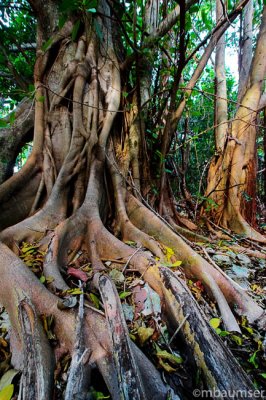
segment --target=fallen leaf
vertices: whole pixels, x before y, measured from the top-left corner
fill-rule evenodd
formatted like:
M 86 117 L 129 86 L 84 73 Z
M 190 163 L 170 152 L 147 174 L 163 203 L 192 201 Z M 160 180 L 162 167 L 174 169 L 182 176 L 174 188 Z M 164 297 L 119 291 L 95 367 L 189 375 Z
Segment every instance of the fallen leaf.
M 220 326 L 221 320 L 218 318 L 212 318 L 209 322 L 209 323 L 212 327 L 212 328 L 216 329 Z
M 114 283 L 120 284 L 124 282 L 125 278 L 122 272 L 116 269 L 112 269 L 114 270 L 111 270 L 109 274 L 110 278 L 114 281 Z
M 242 338 L 236 335 L 231 335 L 231 338 L 237 345 L 242 346 L 243 343 Z
M 99 309 L 100 307 L 100 302 L 98 298 L 95 294 L 91 293 L 90 292 L 89 296 L 91 300 L 95 307 L 95 308 Z
M 139 341 L 140 339 L 140 344 L 143 346 L 148 339 L 153 335 L 154 331 L 154 329 L 149 327 L 139 327 L 137 333 L 138 333 Z
M 259 364 L 258 366 L 257 355 L 258 351 L 259 350 L 255 351 L 249 359 L 248 361 L 256 368 L 258 368 Z
M 10 400 L 12 397 L 14 390 L 14 385 L 12 384 L 9 385 L 3 388 L 0 392 L 0 400 Z
M 147 292 L 144 288 L 139 285 L 137 286 L 135 286 L 132 291 L 133 295 L 134 302 L 135 306 L 135 315 L 139 313 L 144 309 L 145 305 L 145 301 L 147 298 Z
M 183 363 L 183 360 L 181 356 L 177 356 L 168 352 L 169 351 L 163 350 L 158 350 L 156 354 L 157 357 L 164 360 L 167 360 L 176 365 Z
M 87 275 L 84 271 L 71 267 L 69 269 L 68 267 L 67 273 L 72 276 L 76 278 L 82 280 L 80 281 L 86 282 L 88 281 L 88 277 Z
M 124 299 L 129 296 L 132 295 L 132 292 L 126 291 L 122 292 L 119 294 L 120 299 Z
M 175 372 L 176 370 L 176 368 L 174 368 L 167 363 L 165 362 L 161 359 L 159 359 L 159 364 L 165 371 L 170 372 L 168 373 Z

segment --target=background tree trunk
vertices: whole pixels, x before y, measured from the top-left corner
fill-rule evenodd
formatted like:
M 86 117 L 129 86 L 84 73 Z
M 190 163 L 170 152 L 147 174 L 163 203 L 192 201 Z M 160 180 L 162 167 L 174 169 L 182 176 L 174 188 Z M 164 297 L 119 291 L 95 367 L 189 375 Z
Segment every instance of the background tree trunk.
M 258 37 L 256 50 L 253 59 L 249 77 L 250 83 L 242 99 L 241 105 L 237 111 L 228 134 L 226 146 L 224 153 L 213 162 L 210 167 L 206 195 L 207 198 L 213 200 L 215 205 L 212 209 L 212 217 L 217 224 L 260 241 L 264 242 L 265 238 L 255 231 L 251 226 L 254 222 L 255 218 L 255 189 L 256 163 L 255 158 L 256 122 L 257 111 L 261 96 L 263 77 L 265 76 L 266 60 L 265 56 L 266 12 L 264 7 L 262 23 Z

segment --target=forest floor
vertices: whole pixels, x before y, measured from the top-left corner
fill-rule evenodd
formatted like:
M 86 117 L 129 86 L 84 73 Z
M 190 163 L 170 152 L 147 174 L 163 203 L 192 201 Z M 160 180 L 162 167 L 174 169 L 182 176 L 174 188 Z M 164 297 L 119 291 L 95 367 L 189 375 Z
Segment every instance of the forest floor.
M 164 380 L 172 387 L 179 386 L 183 387 L 184 399 L 193 397 L 191 394 L 195 388 L 202 388 L 201 375 L 192 376 L 186 361 L 186 355 L 178 341 L 178 332 L 169 332 L 162 316 L 162 305 L 159 297 L 142 278 L 137 271 L 131 269 L 124 260 L 102 260 L 107 268 L 111 266 L 109 274 L 116 285 L 122 305 L 129 332 L 131 338 L 143 351 L 160 371 Z M 262 389 L 266 387 L 266 332 L 261 332 L 247 322 L 246 318 L 238 318 L 242 333 L 228 332 L 224 329 L 216 303 L 209 297 L 200 281 L 193 281 L 185 278 L 181 261 L 170 262 L 174 250 L 164 247 L 167 261 L 164 265 L 172 269 L 184 280 L 205 313 L 210 324 L 226 344 L 251 378 L 256 389 Z M 193 243 L 193 247 L 204 257 L 223 271 L 242 287 L 261 305 L 265 307 L 266 281 L 266 259 L 252 256 L 252 251 L 259 251 L 256 245 L 241 243 L 241 251 L 237 247 L 238 243 L 233 240 L 220 240 L 207 243 L 201 242 Z M 71 289 L 57 294 L 61 297 L 66 307 L 77 307 L 79 297 L 82 292 L 79 285 L 81 280 L 85 299 L 85 306 L 95 309 L 100 313 L 104 313 L 103 305 L 98 294 L 91 287 L 90 283 L 93 275 L 93 271 L 87 254 L 80 251 L 69 261 L 67 272 L 64 277 Z M 11 396 L 2 398 L 17 399 L 19 390 L 20 372 L 12 368 L 9 340 L 10 336 L 10 325 L 7 313 L 0 307 L 0 378 L 0 393 L 9 388 Z M 45 285 L 49 285 L 49 277 L 45 278 L 42 272 L 42 264 L 45 253 L 38 244 L 22 243 L 19 253 L 20 257 Z M 57 363 L 55 371 L 56 392 L 54 399 L 62 399 L 64 395 L 70 362 L 70 356 L 66 353 Z M 92 381 L 95 385 L 90 394 L 91 399 L 106 399 L 110 398 L 102 378 L 97 371 L 93 371 Z M 52 346 L 56 346 L 57 340 L 53 332 L 53 316 L 43 316 L 43 325 Z M 125 263 L 123 270 L 116 269 L 113 264 Z M 126 242 L 131 246 L 139 250 L 134 242 Z

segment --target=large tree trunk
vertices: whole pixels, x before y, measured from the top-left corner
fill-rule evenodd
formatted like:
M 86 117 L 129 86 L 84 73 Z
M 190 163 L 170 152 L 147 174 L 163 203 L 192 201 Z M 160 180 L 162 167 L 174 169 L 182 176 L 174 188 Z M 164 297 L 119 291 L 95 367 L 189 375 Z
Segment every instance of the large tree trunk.
M 129 266 L 157 292 L 164 307 L 164 320 L 173 331 L 180 325 L 180 333 L 191 370 L 200 370 L 205 386 L 213 390 L 248 390 L 252 384 L 237 362 L 215 334 L 185 284 L 160 265 L 165 261 L 165 246 L 173 248 L 175 260 L 182 260 L 186 277 L 202 281 L 209 294 L 217 302 L 226 330 L 240 331 L 234 312 L 246 316 L 254 323 L 263 315 L 263 310 L 238 286 L 196 253 L 157 216 L 129 192 L 128 171 L 135 169 L 140 176 L 144 169 L 136 154 L 135 143 L 130 143 L 135 122 L 134 116 L 121 100 L 121 72 L 117 54 L 121 43 L 112 20 L 112 2 L 102 0 L 98 2 L 98 15 L 81 13 L 79 23 L 75 12 L 65 23 L 61 30 L 57 30 L 58 4 L 52 1 L 45 3 L 36 0 L 31 2 L 38 16 L 38 50 L 34 74 L 36 95 L 33 151 L 24 167 L 0 186 L 1 209 L 5 214 L 0 240 L 0 301 L 8 311 L 12 325 L 13 364 L 23 370 L 21 389 L 23 399 L 52 399 L 54 365 L 63 353 L 69 352 L 72 357 L 65 399 L 86 398 L 92 369 L 96 366 L 101 373 L 113 399 L 167 399 L 172 391 L 172 398 L 178 399 L 181 389 L 169 389 L 154 366 L 140 350 L 131 342 L 116 287 L 109 278 L 104 260 L 110 260 L 108 268 L 125 270 Z M 98 291 L 105 313 L 99 312 L 81 294 L 79 309 L 66 310 L 66 303 L 62 298 L 62 291 L 69 289 L 65 279 L 67 267 L 80 251 L 86 254 L 92 268 L 89 290 Z M 37 242 L 45 252 L 43 273 L 50 283 L 45 287 L 18 256 L 22 242 Z M 52 347 L 46 337 L 40 320 L 41 316 L 54 316 L 57 345 Z M 157 39 L 165 25 L 155 26 L 149 37 Z M 140 187 L 134 174 L 132 192 L 141 198 Z M 252 93 L 260 89 L 254 76 L 251 87 Z M 133 249 L 125 241 L 135 241 L 142 248 Z M 34 190 L 34 199 L 28 195 L 29 190 Z M 22 208 L 22 213 L 15 215 L 17 208 Z M 132 97 L 133 105 L 137 96 L 135 92 Z M 221 364 L 223 380 L 219 374 Z M 170 18 L 169 29 L 174 20 Z
M 224 151 L 221 155 L 215 156 L 210 166 L 208 177 L 208 184 L 206 192 L 207 201 L 212 201 L 212 209 L 209 214 L 215 223 L 231 230 L 237 233 L 242 234 L 259 241 L 265 242 L 265 238 L 253 229 L 251 225 L 255 226 L 256 186 L 256 118 L 262 91 L 262 84 L 265 76 L 266 64 L 265 48 L 266 32 L 266 10 L 264 6 L 262 22 L 252 63 L 249 76 L 246 80 L 249 80 L 249 84 L 242 98 L 241 103 L 236 113 L 234 120 L 229 125 L 226 143 Z

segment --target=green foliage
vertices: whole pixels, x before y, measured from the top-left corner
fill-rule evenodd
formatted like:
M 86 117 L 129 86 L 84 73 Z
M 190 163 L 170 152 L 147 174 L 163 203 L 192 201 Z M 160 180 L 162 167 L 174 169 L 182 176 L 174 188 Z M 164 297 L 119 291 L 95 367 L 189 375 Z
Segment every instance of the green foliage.
M 24 145 L 21 150 L 17 157 L 15 164 L 16 166 L 16 170 L 18 170 L 22 168 L 22 167 L 25 163 L 28 157 L 32 150 L 32 143 L 28 143 Z
M 33 72 L 33 68 L 35 57 L 36 27 L 36 23 L 27 2 L 23 0 L 21 1 L 16 0 L 10 4 L 7 0 L 1 1 L 0 16 L 0 35 L 1 39 L 0 54 L 0 92 L 2 97 L 0 97 L 0 105 L 2 110 L 1 115 L 5 114 L 12 110 L 17 102 L 21 100 L 25 95 L 27 86 L 32 82 Z

